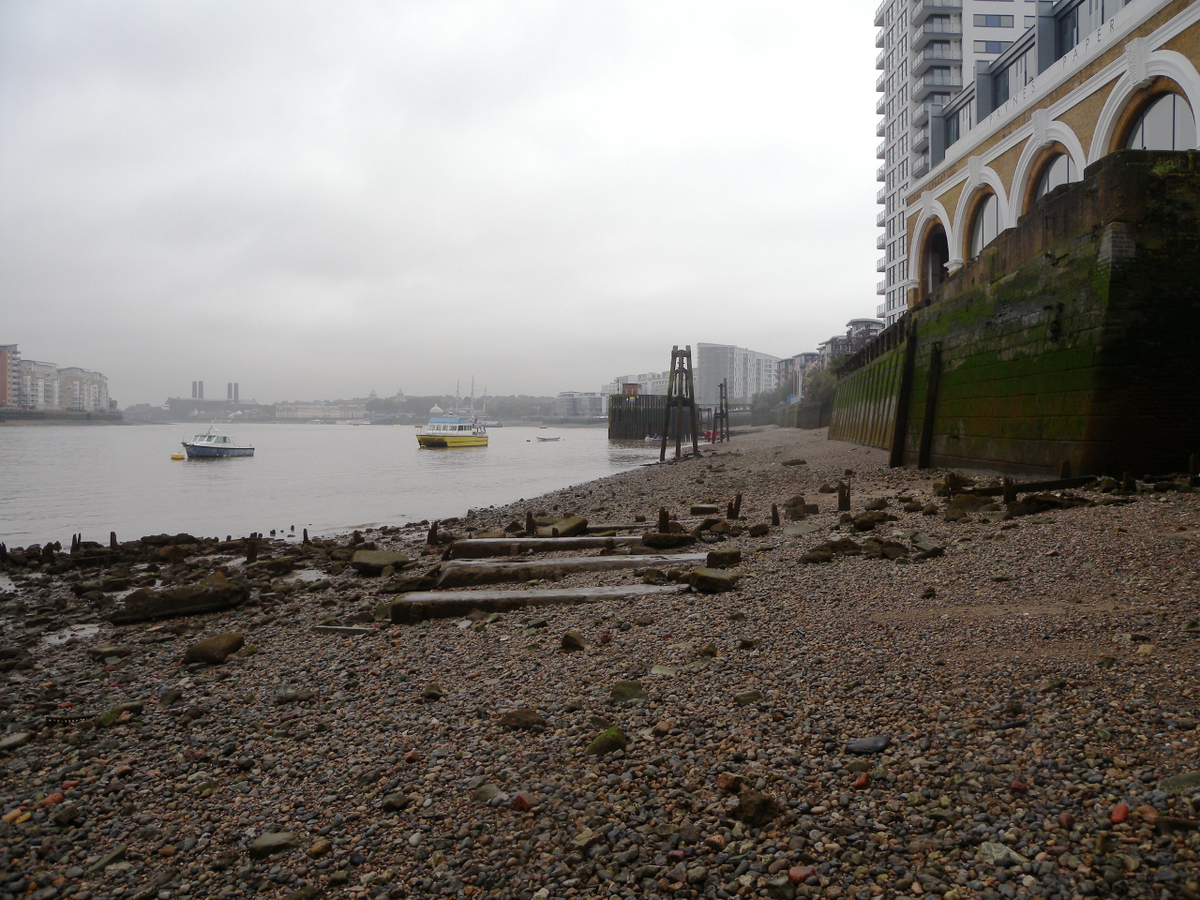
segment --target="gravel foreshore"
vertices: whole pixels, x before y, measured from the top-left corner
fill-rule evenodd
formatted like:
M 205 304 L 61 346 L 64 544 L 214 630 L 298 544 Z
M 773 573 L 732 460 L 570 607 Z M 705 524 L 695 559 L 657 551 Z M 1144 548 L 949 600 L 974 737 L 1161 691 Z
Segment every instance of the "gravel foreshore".
M 407 579 L 434 571 L 445 548 L 428 544 L 428 522 L 363 531 L 357 547 L 397 551 L 417 563 L 399 574 L 363 575 L 350 565 L 351 535 L 302 546 L 296 536 L 263 540 L 249 563 L 246 540 L 195 542 L 185 536 L 51 554 L 29 547 L 0 564 L 0 898 L 452 897 L 529 899 L 699 897 L 1200 898 L 1200 875 L 1200 497 L 1184 480 L 1125 492 L 1088 486 L 1038 504 L 953 506 L 935 491 L 948 472 L 888 468 L 884 452 L 826 440 L 825 433 L 769 428 L 704 448 L 701 459 L 646 467 L 502 508 L 476 509 L 438 527 L 442 538 L 523 528 L 527 513 L 656 527 L 661 506 L 687 530 L 702 523 L 695 504 L 725 506 L 741 493 L 741 515 L 684 550 L 741 549 L 734 591 L 677 593 L 397 625 L 379 616 Z M 221 612 L 112 625 L 130 590 L 154 593 L 191 584 L 240 590 L 246 599 Z M 564 575 L 555 587 L 663 582 L 678 572 L 630 570 Z M 196 643 L 234 634 L 212 663 L 184 661 Z M 851 485 L 849 518 L 822 486 Z

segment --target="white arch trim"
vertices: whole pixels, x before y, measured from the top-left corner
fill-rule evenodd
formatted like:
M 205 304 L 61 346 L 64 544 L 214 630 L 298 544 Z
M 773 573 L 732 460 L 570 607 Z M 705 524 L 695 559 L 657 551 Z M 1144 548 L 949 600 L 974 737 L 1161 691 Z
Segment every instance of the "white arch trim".
M 963 258 L 963 243 L 969 234 L 970 223 L 965 221 L 967 211 L 981 189 L 985 187 L 990 188 L 997 196 L 1001 221 L 999 231 L 1003 231 L 1013 227 L 1015 220 L 1011 213 L 1009 195 L 999 175 L 989 167 L 973 162 L 979 158 L 973 157 L 967 169 L 970 173 L 959 196 L 955 214 L 955 243 L 951 244 L 952 261 L 957 261 L 961 265 Z
M 1133 48 L 1127 46 L 1126 58 L 1127 66 L 1126 72 L 1119 78 L 1109 95 L 1099 117 L 1087 158 L 1089 165 L 1106 155 L 1115 135 L 1117 123 L 1133 95 L 1147 82 L 1161 76 L 1172 79 L 1181 87 L 1195 117 L 1200 123 L 1200 75 L 1187 57 L 1175 51 L 1163 50 L 1154 51 L 1145 58 L 1143 72 L 1136 72 L 1142 67 Z M 1144 77 L 1135 81 L 1135 76 L 1144 73 Z
M 1033 170 L 1034 163 L 1043 150 L 1056 143 L 1062 145 L 1067 151 L 1080 177 L 1087 164 L 1087 157 L 1081 142 L 1070 127 L 1056 119 L 1045 124 L 1044 130 L 1036 129 L 1031 137 L 1026 142 L 1014 172 L 1013 185 L 1010 200 L 1009 218 L 1011 223 L 1016 223 L 1025 210 L 1020 209 L 1028 188 L 1029 181 L 1037 174 Z
M 910 281 L 915 280 L 919 285 L 920 279 L 921 253 L 924 248 L 924 238 L 927 227 L 933 222 L 941 224 L 947 236 L 948 247 L 953 254 L 955 234 L 949 215 L 941 202 L 933 199 L 927 194 L 923 194 L 920 205 L 921 211 L 914 227 L 908 249 L 908 269 Z

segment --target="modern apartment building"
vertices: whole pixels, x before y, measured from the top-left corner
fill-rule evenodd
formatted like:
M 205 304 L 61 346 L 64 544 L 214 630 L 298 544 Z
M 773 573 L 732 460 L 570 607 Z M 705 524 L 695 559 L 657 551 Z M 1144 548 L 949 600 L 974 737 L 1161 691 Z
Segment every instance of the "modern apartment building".
M 59 395 L 61 408 L 69 410 L 84 411 L 106 411 L 110 408 L 107 379 L 102 373 L 78 367 L 66 367 L 58 370 Z
M 20 355 L 17 343 L 10 345 L 0 345 L 0 407 L 15 407 L 19 405 L 20 382 L 19 377 L 19 365 Z
M 877 158 L 883 162 L 877 170 L 879 212 L 875 222 L 885 230 L 877 239 L 877 248 L 883 252 L 876 265 L 881 276 L 876 292 L 882 299 L 875 313 L 890 326 L 906 312 L 905 284 L 909 278 L 905 199 L 911 185 L 939 162 L 935 150 L 946 126 L 943 114 L 974 76 L 1007 51 L 1036 20 L 1038 3 L 1033 0 L 882 0 L 875 13 L 878 78 L 876 112 L 883 117 L 877 125 Z
M 728 398 L 731 403 L 746 403 L 759 393 L 772 390 L 777 386 L 776 368 L 781 358 L 731 345 L 698 343 L 695 367 L 695 389 L 697 402 L 704 406 L 715 405 L 719 399 L 719 387 L 722 381 L 727 381 Z

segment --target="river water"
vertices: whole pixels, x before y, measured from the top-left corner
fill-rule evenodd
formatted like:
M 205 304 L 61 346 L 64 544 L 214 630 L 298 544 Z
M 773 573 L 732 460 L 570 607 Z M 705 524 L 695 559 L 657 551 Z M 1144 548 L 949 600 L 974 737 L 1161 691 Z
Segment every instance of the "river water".
M 462 515 L 469 509 L 505 504 L 628 469 L 657 459 L 657 444 L 609 442 L 604 428 L 561 428 L 507 427 L 489 430 L 489 447 L 448 450 L 419 450 L 412 426 L 284 425 L 228 425 L 230 437 L 256 446 L 253 458 L 172 461 L 170 457 L 196 429 L 189 425 L 0 427 L 0 540 L 12 547 L 57 540 L 67 545 L 72 534 L 82 533 L 85 540 L 107 542 L 110 530 L 122 541 L 161 532 L 219 536 L 308 528 L 311 535 L 327 535 L 361 527 Z M 561 437 L 557 442 L 538 442 L 537 437 Z

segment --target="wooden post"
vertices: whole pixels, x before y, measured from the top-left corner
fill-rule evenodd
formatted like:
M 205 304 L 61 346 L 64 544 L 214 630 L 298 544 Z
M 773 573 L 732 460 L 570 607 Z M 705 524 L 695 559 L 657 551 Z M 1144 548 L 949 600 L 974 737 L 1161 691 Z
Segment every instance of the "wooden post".
M 536 525 L 535 518 L 531 510 L 527 510 L 525 520 L 525 532 L 531 536 L 536 536 Z
M 658 513 L 658 533 L 667 533 L 669 529 L 669 516 L 665 507 L 660 507 Z
M 927 379 L 925 405 L 918 456 L 918 469 L 926 469 L 930 467 L 934 421 L 934 417 L 940 372 L 941 352 L 939 343 L 934 343 L 931 348 L 931 352 Z
M 915 364 L 916 346 L 916 329 L 915 322 L 910 321 L 905 337 L 906 343 L 905 354 L 900 376 L 900 382 L 897 395 L 896 414 L 889 453 L 889 467 L 901 467 L 904 463 L 904 451 L 909 411 L 912 375 Z
M 439 543 L 438 538 L 438 522 L 434 521 L 431 525 L 428 531 L 426 540 L 428 545 L 435 546 Z
M 777 504 L 773 503 L 771 509 L 772 526 L 778 526 L 781 524 L 779 512 Z
M 302 546 L 311 546 L 311 542 L 306 528 L 303 529 Z
M 110 545 L 109 543 L 110 550 L 118 550 L 118 544 L 117 537 L 114 531 L 110 531 Z
M 246 563 L 251 564 L 256 562 L 258 553 L 258 543 L 256 538 L 252 538 L 247 542 L 246 555 Z
M 732 518 L 736 519 L 740 518 L 740 513 L 743 497 L 741 492 L 738 492 L 735 496 L 733 504 L 733 514 Z
M 1002 483 L 1002 487 L 1003 501 L 1007 504 L 1015 503 L 1017 499 L 1017 493 L 1015 484 L 1011 478 L 1004 476 Z
M 850 510 L 850 487 L 843 481 L 839 481 L 837 485 L 837 489 L 838 511 L 847 512 Z

